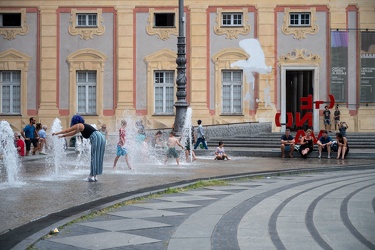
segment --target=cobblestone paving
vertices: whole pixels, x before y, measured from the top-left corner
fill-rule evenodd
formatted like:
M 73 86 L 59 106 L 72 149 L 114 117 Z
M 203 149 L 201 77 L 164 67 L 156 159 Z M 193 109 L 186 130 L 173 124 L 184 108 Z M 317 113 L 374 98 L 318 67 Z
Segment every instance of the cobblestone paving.
M 375 169 L 368 169 L 318 172 L 265 177 L 256 179 L 242 179 L 230 182 L 229 186 L 213 186 L 147 199 L 139 203 L 121 207 L 104 215 L 66 226 L 58 234 L 39 241 L 35 245 L 36 249 L 167 249 L 171 250 L 198 249 L 375 249 Z

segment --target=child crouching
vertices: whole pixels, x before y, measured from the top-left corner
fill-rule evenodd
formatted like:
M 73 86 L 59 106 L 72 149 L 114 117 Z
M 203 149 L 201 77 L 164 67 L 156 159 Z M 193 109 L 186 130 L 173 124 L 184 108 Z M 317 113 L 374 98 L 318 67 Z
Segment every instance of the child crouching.
M 214 160 L 226 160 L 224 159 L 230 160 L 230 159 L 225 152 L 224 145 L 224 144 L 221 140 L 219 143 L 219 148 L 218 146 L 215 152 L 215 153 L 216 156 Z

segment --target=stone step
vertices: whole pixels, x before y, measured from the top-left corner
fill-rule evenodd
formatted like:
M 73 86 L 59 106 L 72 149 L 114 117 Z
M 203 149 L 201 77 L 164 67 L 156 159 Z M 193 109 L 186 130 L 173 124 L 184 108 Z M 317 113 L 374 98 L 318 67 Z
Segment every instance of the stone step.
M 225 150 L 229 157 L 281 157 L 281 153 L 280 148 L 238 148 L 226 146 Z M 350 149 L 346 159 L 375 159 L 375 155 L 372 150 Z M 202 156 L 212 156 L 214 159 L 214 153 L 213 155 L 214 148 L 209 148 L 209 150 L 198 149 L 194 151 L 197 157 Z M 327 153 L 323 151 L 321 160 L 327 160 L 336 161 L 337 152 L 331 152 L 331 159 L 327 159 Z M 318 158 L 318 153 L 317 149 L 313 149 L 315 150 L 309 154 L 307 158 Z M 297 158 L 301 158 L 300 153 L 295 151 L 292 155 Z
M 276 143 L 255 143 L 251 144 L 235 143 L 225 142 L 224 140 L 225 147 L 231 147 L 238 148 L 243 147 L 266 148 L 279 148 L 280 144 Z M 357 148 L 359 149 L 364 148 L 371 149 L 375 149 L 375 144 L 350 144 L 350 148 Z M 215 147 L 215 149 L 218 145 L 218 143 L 214 143 L 208 142 L 208 147 Z M 318 147 L 316 144 L 313 146 L 317 148 Z

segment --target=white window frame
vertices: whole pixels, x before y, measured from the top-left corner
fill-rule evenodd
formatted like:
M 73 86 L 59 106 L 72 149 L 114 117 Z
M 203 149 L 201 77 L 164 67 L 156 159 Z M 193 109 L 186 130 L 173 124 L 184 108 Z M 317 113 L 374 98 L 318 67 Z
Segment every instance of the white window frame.
M 222 21 L 221 25 L 225 27 L 240 27 L 244 26 L 243 21 L 244 23 L 243 13 L 241 12 L 223 12 L 222 15 Z M 234 24 L 236 20 L 237 21 L 240 20 L 241 24 Z M 228 24 L 229 23 L 224 24 L 224 20 L 225 22 L 226 20 L 231 22 Z M 230 17 L 230 19 L 225 19 L 225 15 L 226 16 Z M 238 19 L 234 18 L 238 16 L 240 16 L 240 19 L 236 18 Z
M 21 114 L 21 71 L 0 71 L 0 81 L 1 89 L 0 87 L 1 105 L 1 111 L 0 109 L 1 114 Z M 10 87 L 9 102 L 9 112 L 4 112 L 4 105 L 3 107 L 4 98 L 3 96 L 4 92 L 3 87 Z M 4 82 L 4 73 L 10 73 L 10 81 L 8 82 Z M 17 73 L 19 81 L 18 82 L 14 82 L 14 74 Z M 17 94 L 16 91 L 17 91 L 15 87 L 18 87 L 18 101 L 14 99 Z M 16 106 L 18 106 L 18 111 L 16 107 Z
M 289 15 L 289 26 L 298 27 L 310 27 L 311 25 L 311 13 L 309 12 L 290 12 Z M 307 24 L 302 24 L 302 21 L 306 21 L 307 19 L 309 23 Z M 292 20 L 293 21 L 295 20 L 299 23 L 296 23 L 292 24 Z M 308 18 L 302 19 L 303 16 L 306 16 L 307 14 Z M 291 17 L 296 16 L 298 18 L 296 19 Z
M 242 114 L 243 112 L 243 71 L 239 70 L 222 70 L 221 76 L 222 84 L 222 99 L 221 97 L 222 103 L 222 114 L 231 114 L 235 115 Z M 229 103 L 229 107 L 228 108 L 224 100 L 226 88 L 228 85 L 230 89 Z M 235 87 L 240 87 L 240 89 L 239 98 L 235 96 Z M 241 79 L 239 80 L 235 80 L 234 77 L 234 73 L 240 73 L 241 75 Z M 230 73 L 230 81 L 224 80 L 224 73 Z M 240 108 L 236 108 L 235 101 L 236 100 L 239 102 Z
M 159 71 L 154 71 L 154 114 L 157 115 L 174 115 L 174 82 L 175 72 L 170 70 L 161 71 L 157 70 Z M 161 105 L 157 103 L 161 100 L 157 96 L 157 89 L 161 89 L 162 91 L 162 103 Z M 161 79 L 162 83 L 161 81 L 157 79 Z M 161 74 L 163 75 L 161 77 L 160 74 Z M 159 76 L 157 77 L 158 74 Z
M 77 13 L 76 20 L 76 27 L 98 27 L 97 22 L 98 24 L 98 14 L 96 13 Z M 93 16 L 95 17 L 95 24 L 90 24 L 90 17 Z M 79 24 L 80 20 L 80 16 L 84 17 L 84 24 Z
M 96 106 L 97 100 L 97 90 L 98 92 L 97 85 L 97 71 L 93 71 L 89 70 L 91 71 L 77 71 L 76 73 L 76 77 L 77 89 L 76 87 L 77 95 L 77 101 L 76 99 L 77 105 L 77 112 L 78 114 L 91 115 L 96 115 L 97 113 L 97 104 Z M 85 106 L 84 110 L 80 109 L 80 101 L 79 88 L 81 87 L 85 87 L 85 96 L 84 100 Z M 90 105 L 90 88 L 93 88 L 91 87 L 95 87 L 95 94 L 91 96 L 91 98 L 94 96 L 95 100 L 94 102 L 95 106 Z M 90 73 L 95 73 L 95 82 L 91 81 L 89 77 Z M 79 75 L 84 73 L 85 75 L 85 80 L 81 82 Z

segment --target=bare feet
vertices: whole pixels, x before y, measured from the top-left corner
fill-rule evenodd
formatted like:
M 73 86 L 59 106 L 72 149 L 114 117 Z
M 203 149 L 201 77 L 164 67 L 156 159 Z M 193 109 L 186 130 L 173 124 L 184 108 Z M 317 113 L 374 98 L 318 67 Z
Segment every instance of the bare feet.
M 293 155 L 290 154 L 289 157 L 292 158 L 293 158 Z
M 285 158 L 285 154 L 282 154 L 282 158 Z

